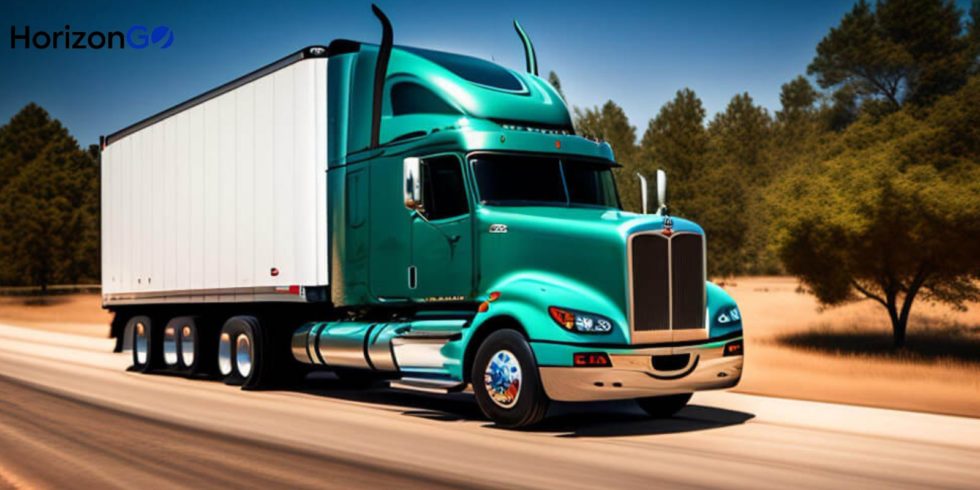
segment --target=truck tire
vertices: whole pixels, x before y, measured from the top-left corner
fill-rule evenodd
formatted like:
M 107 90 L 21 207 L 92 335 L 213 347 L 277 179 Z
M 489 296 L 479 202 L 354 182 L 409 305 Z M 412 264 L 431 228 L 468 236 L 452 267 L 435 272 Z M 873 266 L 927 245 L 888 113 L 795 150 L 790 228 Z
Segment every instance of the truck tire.
M 201 328 L 202 324 L 201 319 L 195 316 L 174 317 L 167 326 L 172 326 L 175 330 L 177 358 L 177 370 L 188 377 L 194 377 L 208 374 L 209 361 L 212 356 L 208 356 L 208 336 L 202 334 Z
M 132 369 L 147 374 L 161 365 L 162 346 L 161 329 L 157 327 L 149 316 L 139 315 L 131 318 L 127 323 L 127 329 L 132 331 L 131 339 Z
M 687 405 L 692 396 L 692 392 L 683 394 L 641 398 L 635 400 L 640 407 L 650 416 L 656 418 L 667 418 L 671 417 Z
M 277 363 L 271 358 L 276 354 L 269 341 L 269 336 L 258 319 L 252 316 L 236 316 L 227 320 L 222 328 L 219 338 L 218 360 L 220 369 L 226 384 L 239 386 L 247 390 L 265 389 L 275 385 L 275 374 L 273 370 Z
M 479 347 L 475 356 L 471 373 L 471 381 L 476 399 L 481 411 L 497 425 L 507 428 L 520 428 L 535 424 L 544 418 L 550 402 L 543 389 L 537 365 L 529 344 L 519 332 L 509 329 L 503 329 L 495 332 L 488 336 Z

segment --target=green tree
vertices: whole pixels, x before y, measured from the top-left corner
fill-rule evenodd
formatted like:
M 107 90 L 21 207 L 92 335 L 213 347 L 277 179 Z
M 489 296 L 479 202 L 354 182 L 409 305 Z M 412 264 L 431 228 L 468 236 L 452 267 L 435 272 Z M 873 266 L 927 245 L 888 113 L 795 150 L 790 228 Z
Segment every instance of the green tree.
M 691 215 L 705 228 L 708 238 L 709 270 L 712 274 L 726 276 L 764 271 L 767 267 L 760 264 L 765 246 L 765 234 L 760 230 L 767 219 L 766 211 L 759 203 L 761 193 L 769 178 L 769 152 L 772 129 L 772 122 L 767 110 L 756 105 L 746 92 L 733 97 L 724 112 L 718 113 L 708 126 L 709 144 L 707 170 L 699 181 Z
M 568 102 L 563 91 L 561 82 L 557 74 L 553 71 L 549 71 L 548 77 L 548 81 L 552 86 L 558 93 L 566 103 Z
M 59 122 L 50 118 L 47 112 L 35 103 L 29 103 L 10 119 L 8 123 L 0 128 L 0 189 L 3 189 L 10 180 L 17 175 L 25 164 L 34 160 L 51 140 L 66 131 Z
M 39 286 L 43 291 L 54 282 L 98 281 L 99 262 L 98 191 L 98 166 L 91 152 L 82 151 L 65 129 L 38 106 L 30 104 L 12 118 L 10 123 L 0 129 L 0 160 L 11 175 L 0 192 L 0 221 L 4 224 L 0 231 L 0 283 L 6 284 Z
M 696 184 L 705 171 L 708 143 L 708 135 L 705 125 L 706 112 L 701 101 L 692 90 L 685 88 L 677 92 L 674 98 L 663 106 L 656 117 L 650 121 L 641 141 L 637 170 L 652 178 L 656 169 L 661 168 L 668 173 L 670 185 L 670 212 L 683 216 L 690 214 L 698 190 Z
M 968 42 L 970 47 L 970 51 L 972 55 L 972 62 L 971 73 L 975 74 L 980 72 L 980 0 L 973 0 L 970 11 L 970 19 L 968 25 Z
M 896 348 L 904 345 L 911 308 L 916 298 L 922 297 L 960 307 L 980 294 L 976 282 L 980 277 L 980 141 L 976 134 L 980 119 L 980 78 L 975 78 L 958 93 L 940 100 L 925 119 L 916 119 L 910 110 L 899 111 L 879 121 L 865 117 L 846 130 L 835 144 L 834 155 L 807 171 L 789 173 L 780 181 L 768 202 L 779 211 L 771 229 L 777 250 L 787 269 L 802 280 L 824 304 L 833 305 L 861 297 L 869 298 L 885 307 L 891 321 Z M 956 146 L 949 143 L 971 134 L 972 139 Z
M 874 9 L 864 0 L 860 0 L 818 44 L 816 56 L 808 67 L 808 73 L 816 76 L 821 87 L 838 92 L 838 98 L 851 97 L 869 103 L 867 109 L 882 115 L 897 110 L 907 102 L 925 106 L 939 96 L 953 92 L 964 83 L 971 64 L 969 44 L 961 25 L 962 13 L 951 0 L 879 0 Z
M 630 125 L 628 118 L 622 108 L 610 100 L 605 103 L 601 108 L 597 107 L 583 110 L 575 108 L 575 124 L 577 133 L 585 137 L 607 142 L 613 150 L 616 161 L 623 166 L 614 170 L 617 186 L 625 209 L 633 211 L 640 211 L 640 197 L 635 176 L 637 165 L 636 159 L 638 151 L 636 143 L 636 128 Z

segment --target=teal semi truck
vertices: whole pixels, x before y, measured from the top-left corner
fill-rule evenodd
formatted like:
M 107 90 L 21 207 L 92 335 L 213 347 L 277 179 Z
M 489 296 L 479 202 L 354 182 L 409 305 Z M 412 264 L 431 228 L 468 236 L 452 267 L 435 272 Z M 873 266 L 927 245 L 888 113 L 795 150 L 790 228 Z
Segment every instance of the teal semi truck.
M 695 223 L 667 215 L 664 176 L 657 172 L 657 209 L 646 215 L 646 179 L 640 178 L 645 214 L 622 211 L 613 176 L 618 165 L 608 144 L 577 136 L 563 98 L 538 73 L 533 45 L 515 21 L 528 61 L 522 73 L 477 58 L 392 44 L 392 27 L 382 12 L 373 8 L 384 29 L 379 45 L 342 40 L 310 47 L 110 135 L 102 140 L 103 306 L 116 314 L 111 328 L 119 349 L 132 355 L 133 370 L 219 378 L 248 389 L 267 387 L 318 369 L 330 370 L 352 385 L 386 381 L 395 388 L 441 393 L 471 389 L 482 411 L 499 425 L 518 428 L 541 421 L 551 401 L 634 399 L 653 416 L 668 416 L 684 406 L 694 391 L 735 386 L 742 370 L 742 319 L 736 303 L 722 289 L 706 281 L 705 232 Z

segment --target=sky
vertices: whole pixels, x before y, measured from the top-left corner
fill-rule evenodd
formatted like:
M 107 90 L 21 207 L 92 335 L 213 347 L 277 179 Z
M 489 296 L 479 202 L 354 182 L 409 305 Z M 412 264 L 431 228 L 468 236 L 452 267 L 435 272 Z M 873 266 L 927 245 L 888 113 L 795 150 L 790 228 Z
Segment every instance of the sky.
M 590 108 L 611 99 L 623 107 L 640 137 L 650 120 L 679 89 L 690 87 L 701 97 L 709 116 L 723 110 L 733 95 L 747 91 L 757 103 L 773 111 L 779 108 L 780 85 L 805 72 L 819 41 L 851 7 L 855 0 L 691 1 L 680 2 L 599 0 L 460 2 L 377 0 L 393 24 L 395 43 L 474 55 L 520 70 L 524 67 L 523 50 L 510 22 L 517 17 L 535 44 L 541 74 L 557 72 L 570 105 Z M 378 43 L 381 31 L 367 1 L 277 1 L 191 2 L 3 0 L 0 9 L 0 125 L 29 102 L 36 102 L 65 124 L 81 145 L 96 144 L 99 135 L 110 133 L 228 81 L 308 45 L 325 44 L 336 37 Z M 165 50 L 154 44 L 146 49 L 76 50 L 11 48 L 11 30 L 62 31 L 67 23 L 73 31 L 126 31 L 134 25 L 170 27 L 174 42 Z M 961 9 L 968 9 L 970 0 L 956 0 Z

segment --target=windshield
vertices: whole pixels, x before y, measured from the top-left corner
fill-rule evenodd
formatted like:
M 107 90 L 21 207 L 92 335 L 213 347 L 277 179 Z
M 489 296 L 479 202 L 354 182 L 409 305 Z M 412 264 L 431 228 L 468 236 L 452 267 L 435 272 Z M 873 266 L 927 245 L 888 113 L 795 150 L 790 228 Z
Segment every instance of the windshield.
M 548 205 L 553 206 L 594 206 L 620 209 L 610 165 L 572 159 L 519 156 L 495 156 L 481 155 L 471 159 L 478 187 L 481 203 L 493 205 L 530 206 Z

